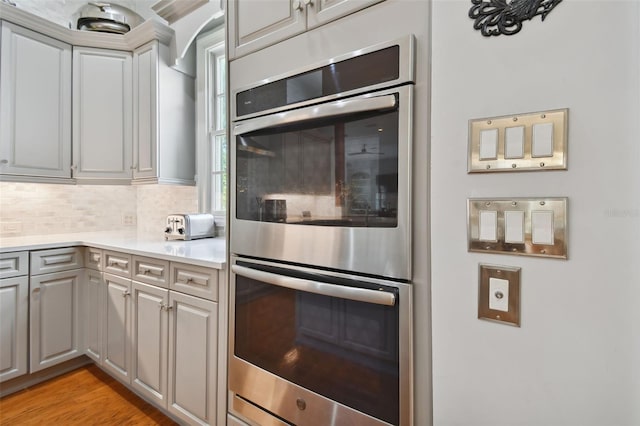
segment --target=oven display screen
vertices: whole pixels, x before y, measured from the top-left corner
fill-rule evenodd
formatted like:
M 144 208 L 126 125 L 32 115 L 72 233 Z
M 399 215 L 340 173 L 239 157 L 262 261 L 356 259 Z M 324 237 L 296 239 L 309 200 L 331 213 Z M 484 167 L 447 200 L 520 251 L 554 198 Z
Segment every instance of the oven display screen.
M 392 424 L 399 424 L 399 326 L 399 302 L 394 306 L 385 306 L 342 299 L 280 287 L 236 275 L 235 330 L 235 355 L 259 367 L 296 384 L 347 406 Z
M 396 45 L 384 49 L 351 58 L 324 66 L 307 72 L 271 82 L 236 94 L 236 112 L 238 117 L 323 97 L 347 92 L 360 88 L 397 80 L 400 74 L 399 67 L 400 48 Z

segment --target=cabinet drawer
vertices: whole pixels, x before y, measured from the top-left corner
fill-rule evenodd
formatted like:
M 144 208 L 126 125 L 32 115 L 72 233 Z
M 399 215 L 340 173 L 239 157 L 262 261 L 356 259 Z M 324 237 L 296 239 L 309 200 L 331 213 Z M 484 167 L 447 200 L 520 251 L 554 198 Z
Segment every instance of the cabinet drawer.
M 0 253 L 0 278 L 6 278 L 27 275 L 29 271 L 28 264 L 28 252 L 22 252 Z
M 131 278 L 131 272 L 132 256 L 129 254 L 104 250 L 103 254 L 104 260 L 103 270 L 110 273 L 124 277 Z
M 103 250 L 94 248 L 88 247 L 85 250 L 85 267 L 95 270 L 101 271 L 103 268 Z
M 218 270 L 215 269 L 171 262 L 171 272 L 170 289 L 214 301 L 218 300 Z
M 145 283 L 159 286 L 164 288 L 168 288 L 168 278 L 170 269 L 169 266 L 169 261 L 165 261 L 146 257 L 137 256 L 133 256 L 133 264 L 132 279 Z
M 32 251 L 30 254 L 31 258 L 30 263 L 30 275 L 38 275 L 48 273 L 65 271 L 84 267 L 83 249 L 79 247 L 67 247 L 69 248 L 52 249 L 48 250 Z

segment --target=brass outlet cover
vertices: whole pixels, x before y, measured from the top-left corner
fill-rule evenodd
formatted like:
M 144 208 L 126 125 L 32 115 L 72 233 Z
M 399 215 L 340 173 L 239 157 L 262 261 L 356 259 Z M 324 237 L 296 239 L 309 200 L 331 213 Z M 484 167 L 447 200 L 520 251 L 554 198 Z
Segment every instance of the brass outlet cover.
M 520 278 L 521 268 L 517 267 L 479 264 L 478 310 L 478 319 L 482 319 L 520 327 Z M 494 293 L 500 292 L 504 294 L 500 298 L 508 298 L 503 304 L 507 309 L 491 309 L 491 299 L 496 296 L 491 292 L 491 280 L 494 279 L 500 283 L 508 282 L 508 286 L 506 291 L 498 290 L 494 290 Z
M 469 120 L 468 155 L 468 173 L 505 172 L 552 170 L 567 170 L 568 109 L 562 109 L 495 117 L 491 117 Z M 540 130 L 540 138 L 545 140 L 549 152 L 538 152 L 533 143 L 535 130 Z M 487 135 L 487 149 L 484 153 L 481 145 L 482 135 Z M 507 139 L 519 141 L 515 145 L 511 143 L 507 144 Z M 507 133 L 515 135 L 515 139 L 507 138 Z M 511 147 L 520 145 L 516 150 Z

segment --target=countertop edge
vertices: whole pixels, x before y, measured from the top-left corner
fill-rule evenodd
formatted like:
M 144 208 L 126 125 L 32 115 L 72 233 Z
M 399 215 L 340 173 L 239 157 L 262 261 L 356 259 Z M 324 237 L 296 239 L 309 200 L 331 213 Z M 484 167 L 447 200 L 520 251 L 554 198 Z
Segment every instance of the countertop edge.
M 169 241 L 144 239 L 140 240 L 126 236 L 106 234 L 102 236 L 70 237 L 46 235 L 41 236 L 43 241 L 25 241 L 29 240 L 36 240 L 40 237 L 32 236 L 23 238 L 15 237 L 17 242 L 7 244 L 5 238 L 0 245 L 0 253 L 8 253 L 22 251 L 31 251 L 80 246 L 122 252 L 129 254 L 212 268 L 222 270 L 226 268 L 226 241 L 222 238 L 212 238 L 189 241 Z M 176 253 L 167 253 L 168 248 Z

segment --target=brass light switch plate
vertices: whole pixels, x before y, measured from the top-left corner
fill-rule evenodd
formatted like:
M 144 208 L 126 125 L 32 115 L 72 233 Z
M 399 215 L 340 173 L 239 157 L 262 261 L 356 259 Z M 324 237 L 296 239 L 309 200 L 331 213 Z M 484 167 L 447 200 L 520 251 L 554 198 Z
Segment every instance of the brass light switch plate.
M 468 251 L 475 252 L 509 254 L 567 259 L 567 205 L 568 199 L 564 197 L 552 198 L 512 198 L 468 199 Z
M 515 267 L 480 264 L 479 269 L 478 306 L 478 319 L 483 319 L 520 327 L 520 276 L 521 268 Z
M 546 111 L 469 120 L 469 146 L 468 173 L 521 171 L 567 169 L 567 155 L 568 109 Z

